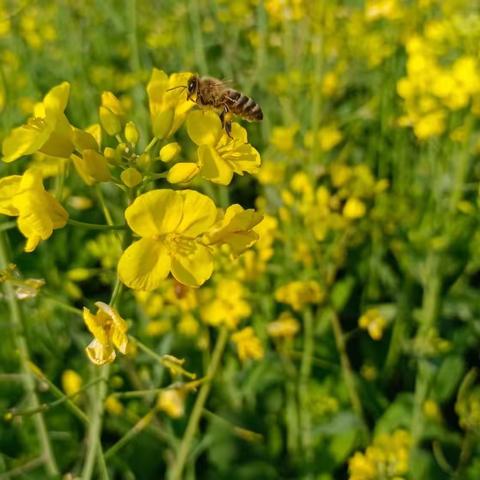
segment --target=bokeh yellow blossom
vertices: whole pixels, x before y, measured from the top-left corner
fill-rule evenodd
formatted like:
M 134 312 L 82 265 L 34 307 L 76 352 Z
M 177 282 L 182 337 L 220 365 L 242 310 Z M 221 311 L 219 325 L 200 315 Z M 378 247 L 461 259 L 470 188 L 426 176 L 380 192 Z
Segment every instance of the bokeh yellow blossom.
M 269 335 L 273 338 L 278 338 L 291 339 L 297 334 L 300 329 L 300 324 L 291 313 L 287 312 L 283 312 L 276 321 L 270 322 L 267 326 L 267 331 Z
M 398 430 L 391 434 L 380 434 L 374 440 L 372 445 L 368 447 L 364 453 L 356 452 L 349 460 L 349 480 L 405 480 L 409 467 L 410 437 L 408 432 L 404 430 Z
M 246 327 L 241 330 L 232 334 L 231 340 L 236 346 L 238 355 L 241 361 L 251 360 L 258 360 L 264 356 L 264 351 L 263 346 L 252 327 Z
M 288 304 L 296 311 L 300 311 L 306 304 L 318 304 L 323 300 L 325 293 L 321 286 L 315 280 L 309 280 L 305 281 L 296 281 L 290 282 L 278 288 L 275 293 L 275 298 L 280 302 Z
M 359 319 L 358 323 L 360 328 L 368 331 L 368 333 L 373 340 L 380 340 L 387 325 L 386 319 L 378 309 L 373 308 L 366 311 Z

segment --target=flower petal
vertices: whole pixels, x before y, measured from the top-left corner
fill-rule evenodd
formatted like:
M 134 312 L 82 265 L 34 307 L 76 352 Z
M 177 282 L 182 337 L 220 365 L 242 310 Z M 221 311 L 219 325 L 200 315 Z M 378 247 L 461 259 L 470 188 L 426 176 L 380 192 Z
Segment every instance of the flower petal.
M 18 193 L 22 177 L 18 175 L 12 175 L 0 179 L 0 213 L 3 214 L 13 216 L 18 215 L 18 209 L 13 206 L 12 202 L 12 198 Z
M 90 360 L 95 364 L 100 366 L 108 363 L 112 363 L 115 359 L 116 355 L 112 345 L 104 345 L 94 338 L 85 350 Z
M 165 92 L 168 87 L 168 76 L 164 71 L 154 68 L 151 77 L 147 86 L 147 92 L 149 99 L 150 109 L 151 115 L 158 113 L 159 109 L 158 108 L 159 105 L 163 104 L 165 96 Z
M 181 222 L 177 227 L 176 231 L 186 237 L 194 238 L 210 229 L 215 222 L 217 214 L 217 210 L 215 204 L 208 196 L 192 190 L 184 190 L 177 193 L 183 197 L 183 214 Z
M 188 114 L 186 123 L 188 135 L 189 135 L 192 141 L 198 145 L 214 145 L 217 143 L 223 132 L 221 121 L 218 115 L 211 111 L 195 110 Z
M 118 272 L 120 280 L 129 287 L 136 290 L 153 290 L 159 287 L 170 271 L 171 260 L 164 245 L 161 241 L 145 238 L 143 238 L 128 247 L 123 253 L 118 264 Z
M 48 139 L 51 132 L 51 128 L 47 127 L 45 123 L 39 122 L 39 128 L 34 128 L 29 125 L 24 125 L 20 127 L 13 129 L 7 137 L 3 140 L 2 147 L 3 161 L 9 163 L 25 155 L 31 154 L 38 150 Z
M 169 108 L 158 113 L 152 116 L 152 126 L 153 132 L 155 137 L 162 139 L 167 137 L 173 129 L 173 125 L 175 113 L 173 108 Z
M 63 113 L 67 105 L 69 97 L 70 89 L 70 84 L 67 82 L 62 82 L 62 83 L 52 88 L 45 96 L 43 102 L 45 109 L 47 116 L 49 112 Z
M 198 287 L 208 280 L 212 274 L 213 270 L 213 258 L 210 250 L 206 247 L 195 242 L 192 242 L 192 250 L 187 256 L 177 252 L 172 258 L 171 271 L 176 280 L 185 285 L 192 287 Z
M 101 345 L 109 345 L 109 340 L 107 336 L 105 328 L 107 319 L 104 315 L 96 314 L 91 313 L 87 307 L 83 307 L 83 319 L 88 329 Z
M 261 163 L 259 152 L 249 144 L 244 144 L 222 154 L 223 159 L 228 163 L 235 173 L 242 175 L 243 172 L 256 173 Z
M 83 156 L 72 155 L 72 159 L 77 172 L 87 185 L 92 185 L 97 182 L 109 181 L 111 179 L 111 175 L 106 158 L 101 154 L 94 150 L 90 149 L 84 149 L 82 155 Z
M 233 171 L 231 167 L 217 152 L 214 148 L 208 145 L 201 145 L 197 151 L 200 167 L 201 165 L 200 175 L 213 182 L 222 185 L 228 185 L 231 181 L 233 177 Z
M 53 195 L 48 192 L 44 192 L 45 209 L 48 213 L 54 229 L 61 228 L 65 226 L 67 222 L 68 218 L 68 213 L 56 199 Z
M 143 237 L 151 238 L 175 231 L 181 220 L 183 212 L 183 198 L 176 191 L 164 189 L 165 190 L 154 190 L 141 195 L 126 209 L 125 216 L 127 223 L 134 232 Z

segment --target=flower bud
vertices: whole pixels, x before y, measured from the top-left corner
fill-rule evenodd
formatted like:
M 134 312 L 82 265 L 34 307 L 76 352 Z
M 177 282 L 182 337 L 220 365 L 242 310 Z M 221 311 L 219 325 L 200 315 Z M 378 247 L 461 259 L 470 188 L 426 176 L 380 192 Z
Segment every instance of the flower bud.
M 106 147 L 103 152 L 106 159 L 111 163 L 119 163 L 121 155 L 118 155 L 117 151 L 114 149 L 110 147 Z
M 109 136 L 113 136 L 117 134 L 121 131 L 121 123 L 119 118 L 104 106 L 100 106 L 99 110 L 100 122 L 102 126 Z
M 136 145 L 139 139 L 139 133 L 137 128 L 134 123 L 130 121 L 126 124 L 124 132 L 125 137 L 127 141 L 133 145 Z
M 101 101 L 101 105 L 99 110 L 100 122 L 102 126 L 109 135 L 113 136 L 121 132 L 122 125 L 122 121 L 125 114 L 122 106 L 118 98 L 112 93 L 107 91 L 102 93 Z
M 197 164 L 193 163 L 185 162 L 186 163 L 178 163 L 172 167 L 168 173 L 167 177 L 167 181 L 173 184 L 182 183 L 186 183 L 190 181 L 198 174 L 200 169 Z
M 140 172 L 136 169 L 132 167 L 130 167 L 123 171 L 120 176 L 122 181 L 127 187 L 132 188 L 138 185 L 142 180 L 142 176 Z
M 162 147 L 160 151 L 160 157 L 161 161 L 167 163 L 174 159 L 180 152 L 181 150 L 181 146 L 176 142 L 172 142 Z

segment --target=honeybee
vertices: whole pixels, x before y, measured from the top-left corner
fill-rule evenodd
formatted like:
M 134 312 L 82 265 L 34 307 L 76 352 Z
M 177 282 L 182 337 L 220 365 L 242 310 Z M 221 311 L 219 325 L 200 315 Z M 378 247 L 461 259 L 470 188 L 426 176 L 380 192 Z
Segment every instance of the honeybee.
M 231 129 L 231 119 L 232 115 L 236 115 L 250 122 L 255 121 L 261 121 L 263 118 L 263 113 L 261 107 L 251 98 L 234 89 L 228 87 L 225 82 L 211 77 L 201 77 L 197 75 L 192 75 L 187 82 L 187 99 L 195 101 L 201 107 L 211 107 L 219 113 L 222 124 L 226 132 L 230 137 Z

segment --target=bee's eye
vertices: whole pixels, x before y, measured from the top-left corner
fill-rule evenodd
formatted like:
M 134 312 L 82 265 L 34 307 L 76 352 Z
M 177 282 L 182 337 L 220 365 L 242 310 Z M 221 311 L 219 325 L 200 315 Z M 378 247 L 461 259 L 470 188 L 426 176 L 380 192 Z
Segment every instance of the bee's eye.
M 191 94 L 194 91 L 195 87 L 195 79 L 194 81 L 193 79 L 188 82 L 188 90 Z

